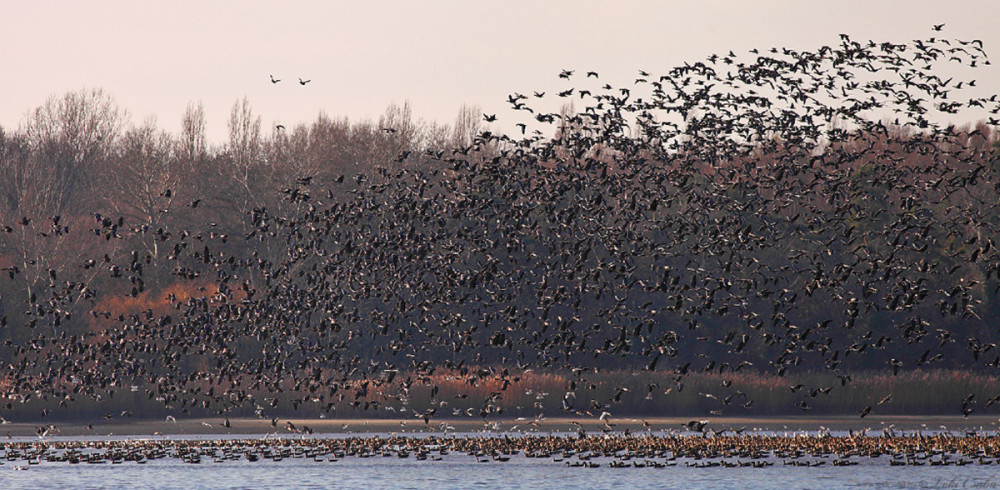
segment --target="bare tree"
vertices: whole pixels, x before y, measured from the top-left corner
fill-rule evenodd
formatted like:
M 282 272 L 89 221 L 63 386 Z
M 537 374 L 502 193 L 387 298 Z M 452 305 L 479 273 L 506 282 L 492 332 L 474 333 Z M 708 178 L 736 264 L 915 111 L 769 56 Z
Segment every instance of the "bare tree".
M 283 175 L 286 181 L 293 178 L 318 177 L 323 170 L 321 155 L 311 149 L 312 138 L 310 128 L 302 123 L 289 130 L 276 128 L 270 138 L 264 143 L 264 152 L 266 156 L 266 160 L 274 166 L 274 172 L 276 176 Z
M 409 102 L 405 102 L 402 107 L 393 102 L 388 106 L 378 122 L 378 131 L 370 141 L 370 147 L 366 167 L 370 168 L 374 165 L 384 165 L 388 164 L 398 157 L 402 152 L 411 148 L 417 135 L 418 128 L 412 117 L 412 110 Z
M 37 204 L 50 213 L 59 213 L 68 207 L 92 182 L 100 161 L 112 146 L 125 124 L 126 113 L 118 107 L 113 98 L 99 89 L 68 93 L 61 98 L 52 97 L 27 116 L 22 129 L 37 156 L 38 172 L 46 181 L 34 183 L 44 190 Z
M 260 171 L 262 166 L 261 123 L 260 117 L 254 115 L 247 98 L 245 97 L 235 102 L 232 108 L 229 123 L 229 136 L 228 155 L 230 160 L 232 175 L 239 190 L 243 195 L 236 204 L 238 209 L 243 212 L 247 212 L 256 200 L 255 183 L 261 178 Z
M 110 171 L 103 174 L 102 182 L 104 191 L 103 198 L 107 205 L 118 214 L 132 219 L 153 231 L 161 227 L 164 215 L 168 214 L 177 192 L 180 171 L 173 153 L 174 142 L 170 136 L 157 128 L 154 120 L 148 119 L 143 125 L 128 130 L 121 139 L 115 156 L 109 160 L 111 164 Z M 159 256 L 157 241 L 153 233 L 146 233 L 146 250 L 155 258 Z
M 445 148 L 452 142 L 452 129 L 448 124 L 429 123 L 425 123 L 418 133 L 419 139 L 416 143 L 417 148 L 423 150 L 440 150 Z
M 234 164 L 247 171 L 257 164 L 260 151 L 261 135 L 260 126 L 261 122 L 260 117 L 254 115 L 247 98 L 244 97 L 236 102 L 232 108 L 229 123 L 229 152 Z
M 462 147 L 469 146 L 475 137 L 479 132 L 482 119 L 482 112 L 478 105 L 469 106 L 464 104 L 460 108 L 452 132 L 452 144 L 458 147 Z
M 348 161 L 349 155 L 347 149 L 351 135 L 351 125 L 346 118 L 332 119 L 322 112 L 309 128 L 309 157 L 321 171 L 332 176 L 345 171 L 345 167 L 354 161 Z
M 182 132 L 180 141 L 182 158 L 194 162 L 201 160 L 207 155 L 207 149 L 205 133 L 205 119 L 204 110 L 201 102 L 196 103 L 189 103 L 182 118 Z

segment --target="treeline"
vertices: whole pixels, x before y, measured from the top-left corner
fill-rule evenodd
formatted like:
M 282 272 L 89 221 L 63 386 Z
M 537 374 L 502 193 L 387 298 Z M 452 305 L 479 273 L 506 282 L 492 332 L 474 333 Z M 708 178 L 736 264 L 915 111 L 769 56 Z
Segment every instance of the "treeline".
M 404 164 L 417 167 L 422 160 L 470 143 L 479 132 L 481 115 L 477 107 L 462 107 L 453 127 L 414 120 L 408 105 L 390 105 L 378 120 L 353 122 L 320 115 L 312 124 L 265 129 L 245 98 L 235 103 L 230 114 L 228 142 L 213 145 L 206 140 L 204 113 L 200 105 L 190 105 L 183 116 L 181 134 L 171 134 L 158 128 L 154 119 L 131 125 L 127 111 L 117 105 L 113 97 L 100 90 L 84 90 L 54 97 L 29 113 L 19 129 L 0 129 L 0 264 L 5 276 L 0 283 L 0 315 L 4 320 L 0 336 L 24 342 L 36 325 L 21 306 L 60 275 L 72 276 L 79 286 L 87 288 L 89 306 L 65 312 L 65 327 L 78 328 L 87 322 L 84 315 L 95 302 L 136 304 L 138 294 L 188 287 L 189 282 L 177 279 L 172 267 L 157 267 L 172 254 L 161 247 L 165 234 L 202 234 L 241 236 L 248 231 L 246 218 L 252 209 L 282 209 L 286 195 L 279 192 L 300 181 L 330 181 L 372 175 Z M 133 280 L 125 291 L 104 273 L 110 264 L 129 254 L 140 254 L 149 266 L 138 284 Z M 115 240 L 93 241 L 94 224 L 113 220 Z M 105 259 L 99 268 L 87 259 Z M 247 248 L 246 244 L 230 242 L 231 246 Z

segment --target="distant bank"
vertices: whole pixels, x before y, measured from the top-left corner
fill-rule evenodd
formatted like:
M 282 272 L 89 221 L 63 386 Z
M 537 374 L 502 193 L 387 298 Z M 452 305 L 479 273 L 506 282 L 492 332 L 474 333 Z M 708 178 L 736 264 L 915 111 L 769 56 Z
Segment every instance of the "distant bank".
M 559 417 L 539 419 L 509 418 L 484 421 L 480 419 L 432 419 L 427 423 L 420 419 L 280 419 L 273 425 L 270 419 L 229 419 L 230 427 L 224 427 L 225 418 L 184 419 L 176 421 L 145 421 L 86 424 L 77 423 L 48 425 L 24 423 L 10 423 L 0 426 L 0 441 L 4 437 L 37 437 L 40 428 L 49 429 L 45 437 L 128 436 L 201 436 L 258 435 L 271 434 L 284 437 L 332 434 L 396 434 L 403 435 L 424 434 L 487 433 L 497 435 L 506 434 L 563 432 L 574 433 L 581 429 L 589 435 L 630 432 L 635 435 L 650 431 L 659 432 L 693 433 L 686 425 L 694 419 L 689 417 L 609 418 L 606 424 L 595 418 L 577 418 Z M 863 419 L 853 416 L 807 417 L 782 416 L 770 417 L 705 417 L 697 420 L 708 421 L 704 431 L 727 433 L 761 431 L 780 433 L 786 432 L 853 431 L 891 429 L 897 431 L 1000 431 L 1000 417 L 984 415 L 967 417 L 932 415 L 928 416 L 870 416 Z

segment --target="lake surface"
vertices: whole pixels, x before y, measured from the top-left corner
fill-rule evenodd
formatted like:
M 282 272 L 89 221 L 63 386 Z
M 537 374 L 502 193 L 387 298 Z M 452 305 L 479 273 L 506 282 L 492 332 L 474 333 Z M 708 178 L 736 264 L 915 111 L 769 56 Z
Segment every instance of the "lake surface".
M 216 463 L 186 464 L 174 459 L 154 461 L 141 465 L 131 462 L 119 464 L 75 465 L 42 462 L 23 471 L 14 471 L 11 464 L 0 465 L 0 487 L 9 488 L 359 488 L 647 488 L 796 488 L 811 489 L 850 488 L 997 488 L 1000 484 L 1000 470 L 995 466 L 933 467 L 886 467 L 886 461 L 872 461 L 849 467 L 800 467 L 777 464 L 766 468 L 693 468 L 682 465 L 664 468 L 610 468 L 606 463 L 597 468 L 568 468 L 565 463 L 514 456 L 507 462 L 477 463 L 471 456 L 452 454 L 437 461 L 390 458 L 343 458 L 335 462 L 304 459 L 259 462 L 235 461 Z

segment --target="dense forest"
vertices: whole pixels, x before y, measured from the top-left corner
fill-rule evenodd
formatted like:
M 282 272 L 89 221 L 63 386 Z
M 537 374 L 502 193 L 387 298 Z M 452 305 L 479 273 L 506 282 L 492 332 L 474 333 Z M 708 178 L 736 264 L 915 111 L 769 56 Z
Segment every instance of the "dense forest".
M 615 410 L 720 412 L 778 410 L 872 411 L 872 393 L 857 394 L 851 383 L 898 378 L 912 389 L 929 375 L 942 387 L 966 379 L 955 399 L 928 406 L 924 398 L 897 410 L 970 412 L 992 406 L 1000 360 L 1000 250 L 1000 155 L 997 95 L 963 96 L 975 84 L 938 77 L 940 66 L 988 64 L 981 44 L 941 38 L 902 44 L 851 41 L 846 38 L 808 53 L 784 49 L 719 56 L 640 77 L 629 87 L 604 86 L 596 73 L 563 72 L 553 93 L 512 94 L 507 101 L 525 118 L 511 136 L 490 128 L 494 116 L 464 107 L 452 127 L 417 122 L 407 106 L 390 106 L 377 122 L 320 117 L 313 123 L 265 131 L 245 98 L 233 105 L 227 143 L 208 145 L 201 108 L 189 106 L 179 135 L 161 131 L 151 120 L 135 126 L 110 95 L 96 89 L 73 92 L 45 101 L 16 129 L 0 129 L 0 358 L 6 366 L 0 412 L 14 418 L 206 414 L 276 416 L 291 413 L 397 416 L 593 413 Z M 982 110 L 986 120 L 958 127 L 939 122 L 962 109 Z M 531 106 L 554 97 L 563 107 L 556 113 Z

